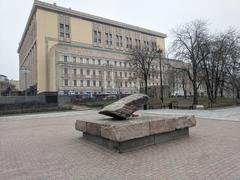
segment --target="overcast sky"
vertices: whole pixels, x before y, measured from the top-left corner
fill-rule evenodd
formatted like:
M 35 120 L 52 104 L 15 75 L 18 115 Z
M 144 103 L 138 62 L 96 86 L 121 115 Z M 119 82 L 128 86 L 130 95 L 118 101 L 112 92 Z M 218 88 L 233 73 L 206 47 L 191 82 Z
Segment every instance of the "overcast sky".
M 240 0 L 43 0 L 50 3 L 56 2 L 59 6 L 70 7 L 73 9 L 111 19 L 135 25 L 154 30 L 167 34 L 168 36 L 166 40 L 167 47 L 169 46 L 172 40 L 170 30 L 178 25 L 197 19 L 207 20 L 210 26 L 213 31 L 222 31 L 226 29 L 230 26 L 240 29 Z M 0 15 L 1 19 L 0 42 L 0 74 L 6 75 L 11 79 L 19 79 L 19 69 L 18 71 L 19 60 L 17 52 L 18 45 L 25 27 L 33 2 L 33 0 L 0 0 Z

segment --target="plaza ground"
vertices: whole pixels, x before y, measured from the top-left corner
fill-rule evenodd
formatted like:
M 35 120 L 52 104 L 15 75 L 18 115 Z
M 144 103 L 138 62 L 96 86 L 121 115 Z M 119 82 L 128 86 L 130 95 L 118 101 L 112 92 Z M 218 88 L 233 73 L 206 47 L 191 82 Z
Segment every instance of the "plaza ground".
M 74 126 L 75 120 L 97 116 L 97 111 L 78 111 L 51 113 L 46 113 L 0 117 L 0 179 L 6 180 L 11 179 L 23 180 L 28 179 L 82 179 L 86 180 L 91 179 L 107 179 L 111 180 L 120 179 L 181 179 L 240 179 L 240 107 L 213 110 L 149 110 L 148 113 L 165 114 L 195 114 L 197 118 L 197 127 L 191 128 L 189 137 L 151 146 L 131 152 L 121 154 L 84 140 L 81 133 L 75 130 Z

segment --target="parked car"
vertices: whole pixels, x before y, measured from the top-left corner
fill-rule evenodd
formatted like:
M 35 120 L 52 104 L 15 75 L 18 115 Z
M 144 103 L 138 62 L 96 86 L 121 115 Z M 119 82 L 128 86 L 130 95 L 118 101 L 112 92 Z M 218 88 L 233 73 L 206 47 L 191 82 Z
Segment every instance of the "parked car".
M 110 100 L 117 99 L 117 96 L 115 95 L 109 95 L 103 98 L 105 100 Z

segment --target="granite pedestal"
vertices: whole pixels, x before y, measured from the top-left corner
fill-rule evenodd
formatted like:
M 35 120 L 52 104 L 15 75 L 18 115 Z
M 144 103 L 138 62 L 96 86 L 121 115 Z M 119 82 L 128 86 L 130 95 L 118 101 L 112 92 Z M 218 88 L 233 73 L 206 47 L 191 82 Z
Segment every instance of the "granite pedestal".
M 124 152 L 132 150 L 150 145 L 156 144 L 183 137 L 189 136 L 189 128 L 196 125 L 196 121 L 194 116 L 190 116 L 162 115 L 161 116 L 151 115 L 144 115 L 144 114 L 139 117 L 129 118 L 131 119 L 121 121 L 110 118 L 105 118 L 101 115 L 95 118 L 91 118 L 83 120 L 77 120 L 75 126 L 76 130 L 82 131 L 85 139 L 104 146 L 108 148 L 114 149 L 120 152 Z

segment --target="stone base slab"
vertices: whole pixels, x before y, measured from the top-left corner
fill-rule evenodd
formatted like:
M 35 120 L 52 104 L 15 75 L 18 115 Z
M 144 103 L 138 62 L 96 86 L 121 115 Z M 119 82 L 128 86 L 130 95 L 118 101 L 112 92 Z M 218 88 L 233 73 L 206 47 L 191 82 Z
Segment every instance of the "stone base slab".
M 101 115 L 88 118 L 84 120 L 77 120 L 75 124 L 76 130 L 82 131 L 85 137 L 91 141 L 116 149 L 120 152 L 124 151 L 124 149 L 131 149 L 148 145 L 164 142 L 167 140 L 175 139 L 179 135 L 181 138 L 181 133 L 187 131 L 187 133 L 182 134 L 185 136 L 186 134 L 188 135 L 188 129 L 190 127 L 196 126 L 196 121 L 194 116 L 163 115 L 142 114 L 141 116 L 132 118 L 122 121 L 115 120 L 111 118 L 107 118 Z
M 121 142 L 117 142 L 109 139 L 104 138 L 104 137 L 92 135 L 88 133 L 84 132 L 83 134 L 83 138 L 87 140 L 103 146 L 110 149 L 113 149 L 119 152 L 120 153 L 126 152 L 145 147 L 151 145 L 162 143 L 172 140 L 180 138 L 189 136 L 189 128 L 183 128 L 185 129 L 181 129 L 169 132 L 156 134 L 142 137 L 129 140 Z

